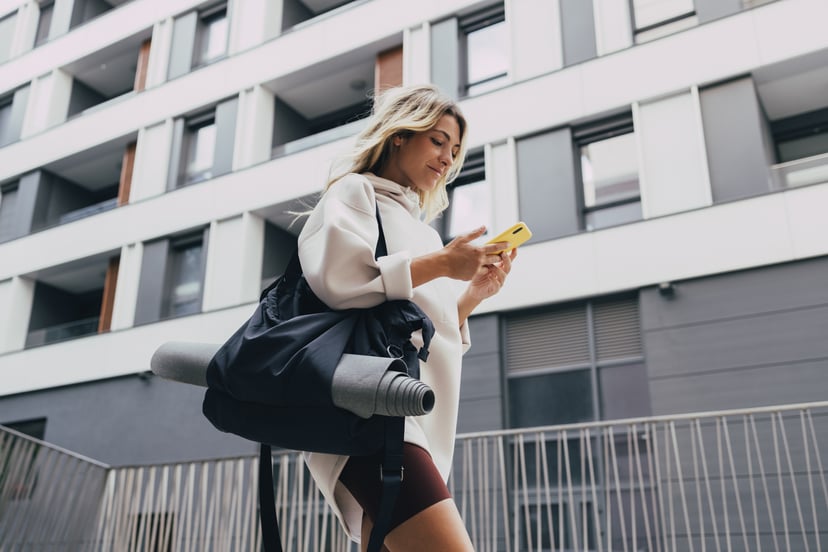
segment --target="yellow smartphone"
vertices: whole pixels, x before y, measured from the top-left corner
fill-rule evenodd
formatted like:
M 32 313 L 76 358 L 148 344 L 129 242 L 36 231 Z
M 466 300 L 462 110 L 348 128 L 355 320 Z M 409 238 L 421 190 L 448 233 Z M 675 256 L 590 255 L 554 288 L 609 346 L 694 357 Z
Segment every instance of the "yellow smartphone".
M 532 237 L 532 233 L 528 227 L 524 222 L 518 222 L 498 235 L 486 242 L 488 244 L 502 242 L 508 242 L 510 246 L 497 252 L 498 254 L 504 251 L 510 251 L 524 243 Z

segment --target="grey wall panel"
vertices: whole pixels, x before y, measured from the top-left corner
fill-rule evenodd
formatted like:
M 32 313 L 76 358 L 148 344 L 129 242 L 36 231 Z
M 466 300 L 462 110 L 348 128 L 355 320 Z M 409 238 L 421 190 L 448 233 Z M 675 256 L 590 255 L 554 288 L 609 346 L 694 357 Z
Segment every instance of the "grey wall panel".
M 769 171 L 770 160 L 767 155 L 763 137 L 762 119 L 764 115 L 759 104 L 752 79 L 747 77 L 704 89 L 700 95 L 705 140 L 714 202 L 718 202 L 739 199 L 765 193 L 770 190 Z
M 134 322 L 136 325 L 158 321 L 161 317 L 168 258 L 169 258 L 169 240 L 160 240 L 154 242 L 146 243 L 143 250 L 142 261 Z
M 502 418 L 502 401 L 498 398 L 485 398 L 483 399 L 467 400 L 461 401 L 460 405 L 457 432 L 464 433 L 495 430 L 504 428 Z
M 167 191 L 175 189 L 178 185 L 181 178 L 183 149 L 185 121 L 180 118 L 175 120 L 173 128 L 173 134 L 170 149 L 170 157 L 167 180 Z
M 645 334 L 645 346 L 651 377 L 737 369 L 768 364 L 783 364 L 787 362 L 799 362 L 811 359 L 823 359 L 828 361 L 828 305 L 811 308 L 768 313 L 746 317 L 710 321 L 704 324 L 649 331 Z
M 75 0 L 71 21 L 71 28 L 90 20 L 99 15 L 113 8 L 103 0 Z
M 695 10 L 699 20 L 699 25 L 716 19 L 738 13 L 742 8 L 742 0 L 694 0 Z
M 459 431 L 478 431 L 486 429 L 498 429 L 503 427 L 503 400 L 499 321 L 499 316 L 494 314 L 471 317 L 469 323 L 472 345 L 463 358 L 460 397 L 460 407 L 458 425 Z
M 4 128 L 0 129 L 0 147 L 19 140 L 20 137 L 29 94 L 29 86 L 25 86 L 16 90 L 12 98 L 12 103 L 10 116 Z
M 289 29 L 299 23 L 314 17 L 314 13 L 309 9 L 299 0 L 282 0 L 282 21 L 281 30 L 283 31 Z
M 238 98 L 233 98 L 217 105 L 215 114 L 216 136 L 213 165 L 213 176 L 217 176 L 226 174 L 232 171 L 233 156 L 234 149 L 238 107 Z
M 307 135 L 309 131 L 307 121 L 287 104 L 277 97 L 274 101 L 274 120 L 272 142 L 273 147 L 280 146 L 303 137 Z
M 561 25 L 562 31 L 564 65 L 567 66 L 579 63 L 597 57 L 597 49 L 595 35 L 595 26 L 592 2 L 586 2 L 582 0 L 560 0 Z
M 775 311 L 807 308 L 816 305 L 828 305 L 828 256 L 806 261 L 770 266 L 755 270 L 736 272 L 713 277 L 675 283 L 675 296 L 671 299 L 661 297 L 654 288 L 642 290 L 640 294 L 641 320 L 643 331 L 709 322 L 713 320 L 736 317 L 744 317 Z
M 580 202 L 576 176 L 571 132 L 569 127 L 517 140 L 517 168 L 520 218 L 533 229 L 533 241 L 543 241 L 577 233 L 581 227 Z
M 791 404 L 813 401 L 823 401 L 828 395 L 828 359 L 810 361 L 780 363 L 735 370 L 710 372 L 652 379 L 650 385 L 654 415 L 741 408 L 772 405 Z
M 269 282 L 283 273 L 291 257 L 297 246 L 297 241 L 295 236 L 271 223 L 265 222 L 265 234 L 263 248 L 262 279 Z
M 0 398 L 0 423 L 43 417 L 47 418 L 45 440 L 73 451 L 112 465 L 147 464 L 186 461 L 255 453 L 255 445 L 238 437 L 218 432 L 201 414 L 203 389 L 146 375 L 146 379 L 131 376 Z
M 459 30 L 457 18 L 453 18 L 436 23 L 431 26 L 431 50 L 430 54 L 431 72 L 431 82 L 438 86 L 445 93 L 453 98 L 459 97 L 460 90 L 459 43 Z
M 31 233 L 38 208 L 38 203 L 40 192 L 42 171 L 34 171 L 21 177 L 18 184 L 18 189 L 13 237 L 20 237 Z
M 824 376 L 828 362 L 828 257 L 677 283 L 675 296 L 671 299 L 661 298 L 654 289 L 641 290 L 641 314 L 653 412 L 658 414 L 780 404 L 823 399 L 828 395 L 828 379 Z
M 185 74 L 191 70 L 193 61 L 198 16 L 197 12 L 194 11 L 176 18 L 173 27 L 173 36 L 170 51 L 170 56 L 167 79 L 172 79 Z
M 82 111 L 105 101 L 106 97 L 76 79 L 72 83 L 72 87 L 67 114 L 68 117 L 81 113 Z
M 40 171 L 40 183 L 38 189 L 38 195 L 32 221 L 32 231 L 58 225 L 61 215 L 90 204 L 94 201 L 94 195 L 87 190 L 63 178 L 45 171 Z

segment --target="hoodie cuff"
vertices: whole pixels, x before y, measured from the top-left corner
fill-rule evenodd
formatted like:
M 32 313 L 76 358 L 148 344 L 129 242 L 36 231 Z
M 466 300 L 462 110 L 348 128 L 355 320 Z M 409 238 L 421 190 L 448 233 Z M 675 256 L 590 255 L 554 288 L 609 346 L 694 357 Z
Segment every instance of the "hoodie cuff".
M 393 254 L 381 257 L 376 261 L 380 272 L 387 300 L 410 299 L 413 297 L 413 290 L 410 267 L 411 258 L 408 251 L 401 251 Z

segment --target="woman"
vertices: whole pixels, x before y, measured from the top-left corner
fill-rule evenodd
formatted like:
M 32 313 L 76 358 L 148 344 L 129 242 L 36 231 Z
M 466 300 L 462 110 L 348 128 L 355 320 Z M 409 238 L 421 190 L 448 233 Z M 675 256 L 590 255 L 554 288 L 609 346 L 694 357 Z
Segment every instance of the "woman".
M 485 233 L 482 227 L 456 238 L 444 247 L 439 234 L 427 223 L 448 206 L 446 184 L 460 172 L 466 148 L 466 122 L 457 106 L 431 85 L 391 89 L 378 97 L 368 126 L 360 135 L 346 171 L 330 181 L 299 237 L 299 254 L 305 277 L 313 290 L 331 309 L 368 308 L 386 300 L 411 299 L 427 314 L 436 327 L 427 362 L 421 363 L 421 379 L 435 391 L 435 408 L 427 415 L 405 419 L 404 480 L 384 546 L 392 552 L 415 550 L 472 550 L 471 542 L 445 483 L 451 466 L 459 400 L 461 357 L 470 344 L 466 320 L 478 303 L 500 291 L 516 253 L 494 254 L 503 244 L 477 246 L 471 242 Z M 351 538 L 361 539 L 365 550 L 379 503 L 378 457 L 348 457 L 309 453 L 306 458 L 310 471 Z M 374 205 L 378 205 L 389 255 L 374 260 L 378 233 Z M 464 291 L 458 294 L 457 281 L 468 281 Z M 419 333 L 411 339 L 419 347 Z

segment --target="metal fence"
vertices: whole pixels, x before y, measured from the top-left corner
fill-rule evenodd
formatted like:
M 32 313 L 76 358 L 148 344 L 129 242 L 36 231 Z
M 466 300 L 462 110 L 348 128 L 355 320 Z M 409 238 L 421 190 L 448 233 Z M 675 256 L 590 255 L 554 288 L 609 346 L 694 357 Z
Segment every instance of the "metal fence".
M 478 551 L 551 551 L 566 550 L 633 551 L 828 550 L 828 489 L 825 472 L 828 402 L 775 407 L 459 435 L 450 487 Z M 167 465 L 111 468 L 10 431 L 0 430 L 0 550 L 201 551 L 261 550 L 257 503 L 257 458 L 251 457 Z M 350 544 L 310 478 L 298 453 L 274 454 L 276 505 L 286 551 L 355 551 L 357 546 Z

